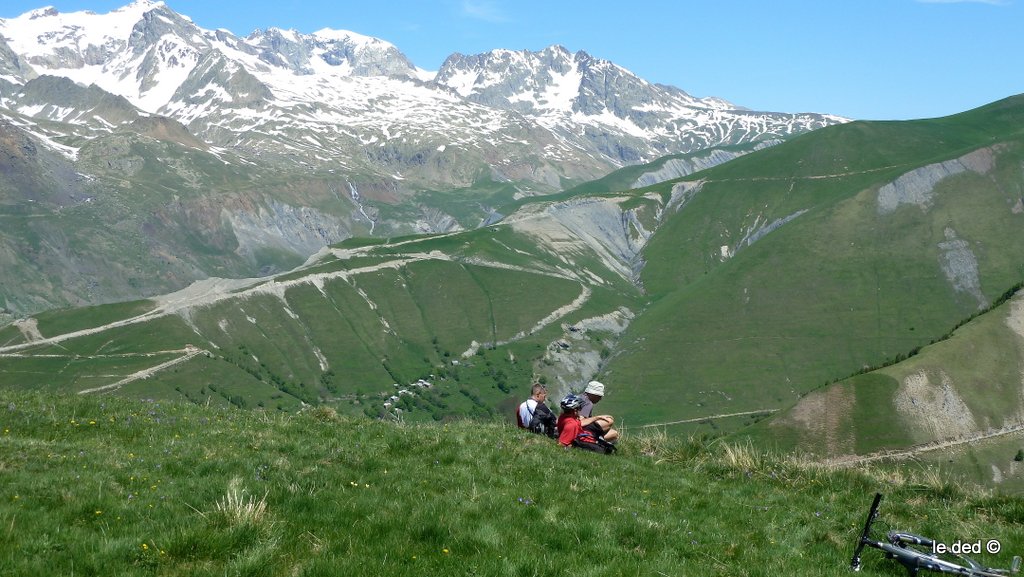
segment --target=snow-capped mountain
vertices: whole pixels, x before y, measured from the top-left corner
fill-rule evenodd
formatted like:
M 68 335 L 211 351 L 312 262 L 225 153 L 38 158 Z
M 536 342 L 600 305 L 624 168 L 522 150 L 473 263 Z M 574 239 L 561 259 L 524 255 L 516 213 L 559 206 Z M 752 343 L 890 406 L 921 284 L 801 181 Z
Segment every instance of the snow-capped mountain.
M 163 290 L 206 275 L 254 274 L 296 264 L 318 247 L 356 235 L 391 235 L 475 227 L 500 216 L 501 205 L 522 197 L 552 193 L 626 165 L 731 144 L 765 146 L 790 135 L 844 121 L 831 115 L 755 113 L 716 99 L 697 99 L 676 88 L 651 84 L 613 63 L 555 46 L 539 52 L 496 51 L 474 56 L 452 55 L 435 75 L 416 67 L 393 43 L 329 27 L 310 34 L 272 28 L 241 37 L 225 29 L 205 30 L 161 1 L 139 0 L 106 14 L 38 9 L 0 22 L 0 152 L 20 160 L 10 169 L 24 172 L 0 182 L 0 206 L 32 206 L 34 227 L 50 227 L 52 245 L 65 248 L 38 278 L 44 291 L 74 295 L 48 304 L 75 304 Z M 22 240 L 0 229 L 0 277 L 8 275 L 4 254 L 17 263 Z M 106 253 L 87 256 L 71 249 L 75 244 L 105 247 Z M 68 214 L 82 213 L 82 229 L 68 233 Z
M 240 38 L 226 30 L 204 30 L 160 1 L 140 0 L 107 14 L 80 12 L 63 14 L 46 7 L 0 22 L 2 78 L 18 88 L 38 75 L 59 76 L 124 97 L 141 111 L 173 117 L 211 145 L 281 156 L 282 151 L 305 157 L 302 162 L 386 177 L 421 171 L 416 166 L 452 148 L 471 152 L 500 179 L 531 182 L 542 192 L 559 186 L 561 179 L 595 178 L 613 166 L 651 160 L 664 154 L 781 137 L 842 121 L 827 115 L 754 113 L 717 99 L 697 99 L 676 88 L 651 84 L 610 62 L 554 46 L 537 53 L 500 50 L 476 56 L 451 55 L 432 81 L 391 43 L 350 32 L 326 29 L 310 34 L 271 28 Z M 29 117 L 41 114 L 9 90 L 3 106 Z M 415 175 L 437 184 L 447 175 Z M 530 166 L 545 165 L 544 171 L 522 169 L 527 158 Z M 454 178 L 449 184 L 471 184 L 464 178 Z M 58 121 L 51 111 L 43 117 Z
M 160 3 L 141 0 L 108 14 L 81 12 L 63 15 L 48 7 L 0 23 L 0 34 L 23 66 L 5 66 L 3 78 L 11 87 L 1 93 L 0 106 L 31 119 L 64 121 L 71 113 L 79 123 L 95 124 L 63 107 L 46 109 L 22 99 L 24 85 L 40 75 L 59 76 L 124 97 L 143 113 L 164 115 L 176 119 L 209 145 L 229 150 L 251 161 L 254 156 L 292 166 L 327 168 L 403 188 L 407 194 L 423 187 L 469 186 L 483 169 L 497 180 L 520 181 L 539 192 L 551 192 L 565 179 L 586 179 L 609 169 L 609 159 L 596 158 L 519 114 L 473 103 L 424 81 L 429 75 L 414 67 L 392 44 L 353 33 L 326 29 L 309 35 L 271 29 L 240 38 L 225 30 L 207 31 Z M 438 162 L 454 169 L 436 170 Z
M 451 88 L 468 100 L 499 108 L 517 111 L 536 120 L 545 127 L 567 136 L 583 132 L 587 139 L 615 161 L 634 163 L 671 153 L 688 152 L 716 146 L 760 141 L 815 129 L 844 120 L 838 117 L 816 114 L 786 114 L 749 111 L 717 98 L 696 98 L 675 87 L 651 84 L 612 62 L 594 57 L 582 51 L 573 54 L 561 46 L 552 46 L 540 52 L 499 50 L 474 56 L 452 55 L 443 64 L 436 77 L 437 83 Z

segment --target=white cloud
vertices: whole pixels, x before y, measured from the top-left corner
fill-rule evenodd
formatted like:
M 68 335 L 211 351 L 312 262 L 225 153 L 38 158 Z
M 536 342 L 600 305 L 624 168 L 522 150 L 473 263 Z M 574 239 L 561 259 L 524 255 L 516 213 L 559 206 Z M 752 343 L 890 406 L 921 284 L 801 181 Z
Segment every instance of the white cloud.
M 502 8 L 495 2 L 491 0 L 462 0 L 462 13 L 468 17 L 484 21 L 497 23 L 506 22 L 509 20 Z

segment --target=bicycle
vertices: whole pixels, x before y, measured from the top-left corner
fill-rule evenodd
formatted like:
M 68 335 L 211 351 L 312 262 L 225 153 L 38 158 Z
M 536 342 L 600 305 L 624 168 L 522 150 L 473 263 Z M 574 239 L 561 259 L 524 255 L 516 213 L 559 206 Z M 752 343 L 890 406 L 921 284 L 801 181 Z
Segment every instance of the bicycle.
M 882 493 L 876 493 L 863 530 L 851 560 L 851 569 L 858 572 L 861 568 L 861 552 L 865 546 L 882 550 L 887 558 L 894 559 L 906 568 L 910 577 L 916 577 L 921 569 L 935 572 L 972 577 L 1003 577 L 1020 572 L 1021 556 L 1014 556 L 1010 569 L 1002 569 L 986 567 L 963 555 L 954 553 L 940 554 L 936 552 L 936 542 L 932 539 L 910 533 L 891 531 L 887 532 L 887 542 L 873 539 L 870 534 L 872 526 L 878 516 L 878 510 L 882 497 Z

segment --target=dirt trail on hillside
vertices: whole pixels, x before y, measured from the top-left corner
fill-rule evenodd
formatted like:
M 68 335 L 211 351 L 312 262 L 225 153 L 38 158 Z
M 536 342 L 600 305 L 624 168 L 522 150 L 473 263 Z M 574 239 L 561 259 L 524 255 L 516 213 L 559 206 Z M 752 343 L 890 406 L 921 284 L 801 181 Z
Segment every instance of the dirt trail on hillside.
M 777 412 L 779 409 L 764 409 L 758 410 L 723 414 L 713 415 L 669 422 L 649 424 L 636 426 L 641 429 L 680 424 L 695 423 L 710 420 L 761 414 L 769 414 Z
M 1024 432 L 1024 423 L 1017 423 L 1002 428 L 972 435 L 938 441 L 912 447 L 906 450 L 890 451 L 882 451 L 860 456 L 852 455 L 836 457 L 822 461 L 821 463 L 830 466 L 843 467 L 860 465 L 868 463 L 886 460 L 903 460 L 911 458 L 923 453 L 951 448 L 984 440 Z
M 907 167 L 912 166 L 907 164 L 902 164 L 898 165 L 892 165 L 870 169 L 855 171 L 817 175 L 795 176 L 774 176 L 734 178 L 709 179 L 704 182 L 730 182 L 753 181 L 777 181 L 800 180 L 821 180 L 835 178 L 840 178 L 890 170 L 896 168 Z
M 236 279 L 210 278 L 195 282 L 181 290 L 153 298 L 155 308 L 139 315 L 90 328 L 49 336 L 41 334 L 34 317 L 14 322 L 27 342 L 0 347 L 0 357 L 58 357 L 66 355 L 37 355 L 30 352 L 45 346 L 100 333 L 113 329 L 151 321 L 166 316 L 177 314 L 189 319 L 189 310 L 209 306 L 226 299 L 241 298 L 265 294 L 276 296 L 283 300 L 287 289 L 301 285 L 311 284 L 322 290 L 328 280 L 345 279 L 386 269 L 398 269 L 413 263 L 428 260 L 453 261 L 452 257 L 439 251 L 430 251 L 390 255 L 391 259 L 369 266 L 322 273 L 310 273 L 293 279 L 279 280 L 275 277 Z M 162 351 L 184 353 L 181 357 L 137 372 L 109 385 L 82 390 L 78 394 L 85 394 L 115 390 L 134 381 L 147 378 L 158 372 L 187 361 L 208 351 L 189 346 L 180 351 Z M 531 334 L 579 309 L 589 301 L 592 293 L 590 287 L 581 284 L 581 294 L 572 302 L 552 312 L 531 329 Z M 332 253 L 339 259 L 350 258 L 360 253 L 360 249 L 327 249 L 321 253 Z M 516 267 L 517 270 L 578 281 L 569 274 Z M 507 266 L 477 259 L 474 264 L 503 268 Z M 112 355 L 82 355 L 68 354 L 76 358 L 86 359 L 107 357 Z M 518 334 L 507 342 L 522 339 L 526 334 Z M 317 258 L 310 258 L 306 265 L 317 264 Z M 364 295 L 371 309 L 376 306 Z M 150 357 L 154 353 L 139 353 Z M 297 271 L 291 271 L 286 275 L 292 275 Z
M 118 389 L 124 385 L 139 380 L 148 378 L 156 373 L 179 364 L 187 361 L 198 355 L 208 353 L 206 350 L 194 347 L 188 347 L 179 352 L 186 353 L 182 356 L 171 360 L 136 372 L 112 384 L 99 387 L 81 390 L 78 395 L 110 391 Z
M 0 355 L 9 354 L 18 351 L 42 346 L 55 344 L 78 337 L 96 334 L 110 329 L 145 322 L 170 313 L 156 309 L 137 316 L 97 327 L 75 331 L 51 337 L 45 337 L 37 332 L 37 338 L 30 339 L 25 343 L 0 347 Z
M 387 268 L 396 268 L 418 261 L 432 259 L 449 260 L 447 256 L 435 251 L 430 253 L 419 253 L 397 256 L 393 259 L 373 266 L 349 270 L 342 270 L 329 273 L 310 274 L 297 279 L 278 281 L 273 278 L 224 279 L 214 278 L 198 281 L 179 291 L 153 298 L 156 308 L 136 316 L 99 326 L 47 337 L 39 333 L 32 319 L 25 320 L 19 327 L 26 335 L 28 342 L 0 347 L 0 354 L 12 353 L 45 345 L 55 344 L 80 337 L 92 335 L 116 328 L 142 323 L 173 314 L 178 314 L 191 308 L 208 306 L 229 298 L 242 298 L 258 294 L 269 294 L 282 295 L 286 289 L 296 285 L 321 283 L 326 280 L 363 274 Z

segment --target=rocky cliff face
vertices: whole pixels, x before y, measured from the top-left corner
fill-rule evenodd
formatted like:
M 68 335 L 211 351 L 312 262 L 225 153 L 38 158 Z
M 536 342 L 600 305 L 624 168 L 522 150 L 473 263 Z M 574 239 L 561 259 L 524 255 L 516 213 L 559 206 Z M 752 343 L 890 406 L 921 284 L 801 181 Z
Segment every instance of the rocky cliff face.
M 0 36 L 0 82 L 5 82 L 4 77 L 9 77 L 28 80 L 36 75 L 28 63 L 23 61 L 21 57 L 15 52 L 11 48 L 4 39 Z

